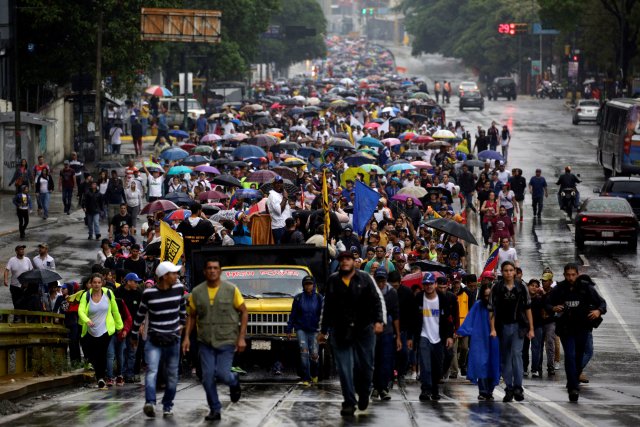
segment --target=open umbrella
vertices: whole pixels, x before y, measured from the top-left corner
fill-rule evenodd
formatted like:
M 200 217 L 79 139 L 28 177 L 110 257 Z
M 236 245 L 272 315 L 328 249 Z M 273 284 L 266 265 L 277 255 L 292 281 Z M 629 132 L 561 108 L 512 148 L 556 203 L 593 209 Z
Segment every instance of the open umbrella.
M 34 270 L 27 271 L 23 273 L 18 276 L 18 281 L 23 285 L 38 283 L 36 284 L 42 283 L 46 284 L 56 282 L 62 278 L 57 272 L 47 269 L 32 269 Z
M 210 191 L 205 191 L 200 193 L 198 197 L 200 201 L 213 200 L 222 200 L 227 199 L 230 197 L 224 193 L 221 192 L 216 190 L 208 190 Z
M 171 201 L 162 199 L 147 204 L 140 212 L 142 214 L 152 214 L 159 211 L 167 211 L 179 209 L 179 207 Z
M 439 218 L 428 221 L 426 224 L 429 227 L 443 231 L 451 235 L 459 237 L 461 239 L 466 241 L 471 244 L 478 245 L 477 240 L 466 226 L 455 221 L 443 218 Z
M 169 148 L 163 151 L 162 152 L 159 157 L 165 160 L 174 161 L 181 160 L 189 156 L 188 152 L 180 148 L 175 147 L 173 148 Z
M 426 147 L 429 149 L 437 149 L 443 147 L 449 147 L 452 145 L 451 144 L 445 141 L 440 140 L 436 140 L 427 144 Z
M 395 172 L 399 171 L 414 170 L 416 169 L 416 167 L 408 163 L 399 163 L 401 164 L 397 164 L 389 166 L 386 170 L 387 173 Z
M 203 211 L 205 215 L 210 216 L 216 213 L 221 210 L 221 207 L 214 204 L 206 204 L 202 206 L 202 211 Z
M 257 146 L 253 145 L 242 145 L 234 150 L 232 153 L 232 157 L 242 159 L 250 157 L 267 157 L 266 152 L 261 148 Z
M 271 151 L 275 152 L 279 150 L 298 150 L 300 147 L 300 145 L 294 142 L 281 142 L 283 143 L 276 144 L 271 147 Z
M 479 160 L 487 160 L 491 159 L 500 161 L 504 161 L 504 159 L 502 155 L 496 151 L 492 150 L 485 150 L 480 152 L 477 156 Z
M 189 133 L 185 131 L 177 129 L 173 129 L 168 132 L 169 135 L 174 137 L 177 138 L 187 138 L 189 137 Z
M 466 160 L 462 163 L 465 165 L 472 167 L 483 167 L 485 163 L 486 162 L 484 162 L 480 160 L 472 159 L 470 160 Z
M 410 198 L 413 199 L 414 203 L 418 206 L 422 207 L 422 203 L 416 196 L 409 194 L 404 194 L 398 193 L 392 197 L 391 196 L 391 200 L 398 201 L 406 204 L 406 200 Z
M 221 139 L 219 135 L 215 134 L 205 134 L 200 141 L 203 142 L 208 142 L 217 141 Z
M 176 192 L 172 192 L 167 194 L 163 199 L 172 202 L 178 206 L 186 206 L 190 207 L 195 202 L 188 194 L 181 191 Z
M 192 170 L 190 167 L 179 165 L 180 166 L 175 166 L 171 167 L 167 173 L 168 176 L 179 175 L 186 174 L 184 173 L 190 174 Z
M 369 154 L 360 152 L 344 158 L 344 162 L 349 166 L 360 166 L 366 164 L 374 164 L 376 161 L 375 157 Z
M 216 168 L 212 166 L 208 165 L 200 165 L 196 167 L 195 166 L 195 171 L 202 172 L 209 174 L 214 174 L 219 175 L 220 171 Z
M 423 260 L 419 260 L 412 264 L 413 265 L 419 266 L 422 272 L 431 272 L 438 271 L 444 273 L 448 273 L 452 270 L 450 267 L 444 264 L 435 261 Z
M 246 200 L 247 199 L 258 200 L 264 197 L 263 193 L 259 190 L 253 189 L 239 189 L 234 194 L 233 193 L 232 200 L 237 199 L 242 199 Z
M 374 164 L 365 164 L 359 167 L 363 168 L 362 169 L 370 173 L 374 171 L 378 174 L 384 175 L 385 171 L 379 166 Z
M 441 129 L 437 131 L 431 136 L 435 139 L 451 139 L 456 138 L 456 135 L 452 132 L 446 129 Z
M 419 169 L 430 169 L 433 167 L 430 163 L 423 161 L 412 161 L 414 162 L 409 163 Z
M 212 165 L 221 166 L 223 166 L 228 165 L 231 161 L 230 159 L 223 157 L 219 157 L 221 158 L 216 159 L 209 163 Z
M 284 182 L 284 189 L 291 195 L 300 192 L 300 188 L 296 186 L 290 181 L 285 179 Z M 271 181 L 270 183 L 266 183 L 259 187 L 259 189 L 263 194 L 268 195 L 269 193 L 273 188 L 273 184 Z
M 434 141 L 434 140 L 435 139 L 430 136 L 426 135 L 419 135 L 417 136 L 411 140 L 411 143 L 418 144 L 428 144 Z
M 172 97 L 173 95 L 171 91 L 164 87 L 156 85 L 153 85 L 145 89 L 145 93 L 159 97 Z
M 195 147 L 192 151 L 193 154 L 200 154 L 207 155 L 214 151 L 213 147 L 206 145 L 200 145 Z
M 285 159 L 283 163 L 285 166 L 290 167 L 306 166 L 306 162 L 304 160 L 294 157 L 290 157 L 286 159 Z
M 425 157 L 427 155 L 426 151 L 420 150 L 405 150 L 401 155 L 402 158 L 417 158 L 417 159 Z
M 190 210 L 182 209 L 178 209 L 168 214 L 164 217 L 164 221 L 166 222 L 173 221 L 182 220 L 186 219 L 190 217 L 192 213 Z
M 179 149 L 180 148 L 186 151 L 190 151 L 196 147 L 196 145 L 191 143 L 184 143 L 180 145 L 179 144 Z
M 254 144 L 260 147 L 264 147 L 267 148 L 272 146 L 278 143 L 278 139 L 275 137 L 271 135 L 264 134 L 260 134 L 253 138 L 250 138 L 247 142 L 251 144 Z
M 296 180 L 297 178 L 297 174 L 295 170 L 286 166 L 277 166 L 272 169 L 272 171 L 281 176 L 285 179 L 291 180 L 292 182 Z
M 192 155 L 188 157 L 184 159 L 183 159 L 181 163 L 186 166 L 208 165 L 211 160 L 211 159 L 208 158 L 201 155 Z
M 403 132 L 405 133 L 401 133 L 398 137 L 398 139 L 405 141 L 408 141 L 416 137 L 418 135 L 413 132 Z
M 211 182 L 219 185 L 230 187 L 242 187 L 242 185 L 240 181 L 236 178 L 232 176 L 227 174 L 223 174 L 215 177 L 211 180 Z
M 239 168 L 245 168 L 249 167 L 249 163 L 242 161 L 233 161 L 229 163 L 228 162 L 228 166 L 232 168 L 238 167 Z
M 427 93 L 423 92 L 413 92 L 415 93 L 411 94 L 410 98 L 414 99 L 418 99 L 425 100 L 430 99 L 430 97 Z
M 425 188 L 416 186 L 411 186 L 413 187 L 405 187 L 399 190 L 397 194 L 404 194 L 409 195 L 416 198 L 421 198 L 427 195 L 427 190 Z
M 390 146 L 388 147 L 393 147 L 401 144 L 401 141 L 399 139 L 395 138 L 387 138 L 380 141 L 384 144 Z
M 358 141 L 361 146 L 363 145 L 365 146 L 379 148 L 385 147 L 384 146 L 383 142 L 374 138 L 367 136 L 365 136 Z
M 305 134 L 311 133 L 310 132 L 310 130 L 304 126 L 298 125 L 296 126 L 292 126 L 290 129 L 291 132 L 301 132 Z
M 381 126 L 380 125 L 380 124 L 373 121 L 371 121 L 364 125 L 364 128 L 371 129 L 376 129 Z
M 277 175 L 277 173 L 271 170 L 259 170 L 252 173 L 247 177 L 247 181 L 252 182 L 256 182 L 261 184 L 273 181 Z
M 398 117 L 391 120 L 390 123 L 394 125 L 404 126 L 408 126 L 413 124 L 412 121 L 406 118 L 402 117 Z
M 308 147 L 301 147 L 297 152 L 297 154 L 305 158 L 307 158 L 312 154 L 317 158 L 319 158 L 322 154 L 323 153 L 319 150 L 314 148 Z
M 345 139 L 337 138 L 333 138 L 331 142 L 329 143 L 329 147 L 338 148 L 351 149 L 355 149 L 352 143 L 349 141 Z
M 349 180 L 355 182 L 358 174 L 364 175 L 364 182 L 369 185 L 370 178 L 370 174 L 366 171 L 360 167 L 350 167 L 343 173 L 342 173 L 340 181 L 342 186 L 346 186 L 346 181 Z

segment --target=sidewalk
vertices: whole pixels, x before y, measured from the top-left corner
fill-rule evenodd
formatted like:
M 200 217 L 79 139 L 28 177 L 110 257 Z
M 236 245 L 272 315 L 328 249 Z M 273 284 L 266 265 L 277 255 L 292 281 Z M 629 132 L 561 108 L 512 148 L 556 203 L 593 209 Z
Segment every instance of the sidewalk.
M 57 376 L 48 376 L 34 377 L 32 373 L 26 373 L 18 375 L 9 375 L 0 377 L 0 401 L 5 400 L 9 400 L 13 401 L 48 390 L 69 386 L 83 384 L 87 377 L 83 369 L 79 369 Z

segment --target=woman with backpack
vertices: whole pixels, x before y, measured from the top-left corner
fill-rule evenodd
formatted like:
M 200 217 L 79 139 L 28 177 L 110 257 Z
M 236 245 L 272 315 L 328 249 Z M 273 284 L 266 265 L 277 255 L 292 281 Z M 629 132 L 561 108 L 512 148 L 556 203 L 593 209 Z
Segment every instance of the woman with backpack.
M 103 288 L 105 282 L 102 274 L 94 273 L 89 277 L 89 288 L 81 298 L 78 313 L 79 321 L 82 326 L 82 334 L 83 348 L 94 368 L 99 389 L 106 387 L 105 377 L 107 361 L 107 352 L 112 335 L 123 328 L 123 324 L 113 292 L 107 288 Z

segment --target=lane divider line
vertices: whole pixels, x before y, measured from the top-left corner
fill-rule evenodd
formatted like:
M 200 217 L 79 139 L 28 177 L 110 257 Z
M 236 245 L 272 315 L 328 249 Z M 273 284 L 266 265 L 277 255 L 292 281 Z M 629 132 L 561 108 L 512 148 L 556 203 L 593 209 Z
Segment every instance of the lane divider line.
M 525 389 L 527 394 L 541 402 L 545 405 L 551 408 L 557 413 L 571 420 L 577 424 L 583 427 L 595 427 L 597 426 L 586 419 L 581 417 L 574 412 L 570 410 L 564 408 L 560 405 L 543 396 L 533 392 L 529 389 Z

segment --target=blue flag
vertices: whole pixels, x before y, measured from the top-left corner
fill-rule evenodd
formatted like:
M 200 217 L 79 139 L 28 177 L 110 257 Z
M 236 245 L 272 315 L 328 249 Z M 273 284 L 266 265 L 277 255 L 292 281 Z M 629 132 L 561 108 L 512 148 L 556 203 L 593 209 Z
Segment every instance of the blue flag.
M 353 212 L 353 227 L 354 231 L 358 236 L 362 236 L 366 227 L 366 225 L 375 211 L 380 198 L 380 194 L 359 181 L 355 181 L 355 198 Z

